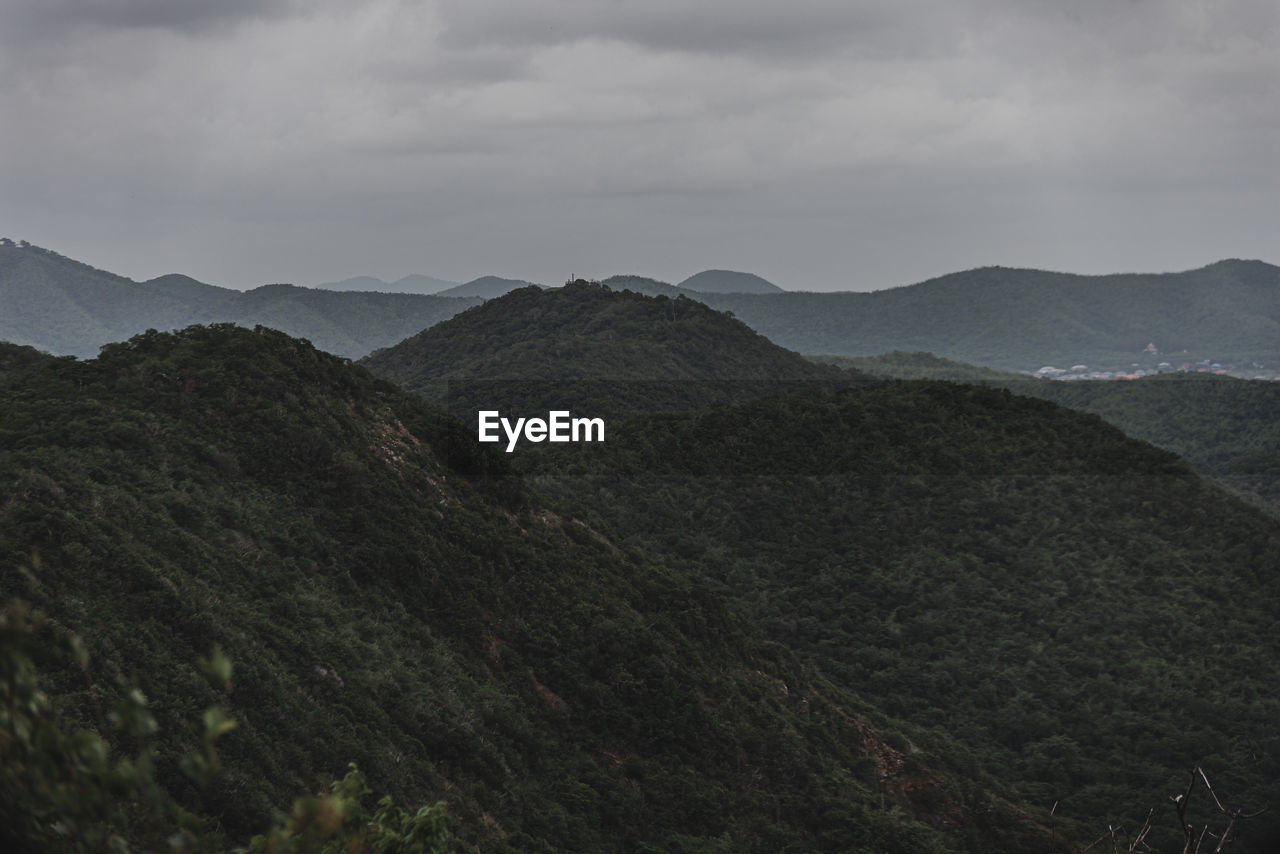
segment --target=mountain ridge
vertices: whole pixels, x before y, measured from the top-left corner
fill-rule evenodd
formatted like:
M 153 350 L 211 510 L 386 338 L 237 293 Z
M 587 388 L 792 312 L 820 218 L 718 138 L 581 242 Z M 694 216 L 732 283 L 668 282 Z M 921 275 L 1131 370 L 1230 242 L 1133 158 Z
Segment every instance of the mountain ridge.
M 546 286 L 522 280 L 509 279 L 491 275 L 479 277 L 468 282 L 439 292 L 439 296 L 464 297 L 478 297 L 488 299 L 500 297 L 513 290 L 532 286 L 542 288 Z
M 704 293 L 783 293 L 783 289 L 756 274 L 718 269 L 709 269 L 693 275 L 679 283 L 678 288 Z
M 233 322 L 248 326 L 266 324 L 308 339 L 323 349 L 341 356 L 358 357 L 379 346 L 386 346 L 476 303 L 479 299 L 402 294 L 327 291 L 280 284 L 241 291 L 210 285 L 180 274 L 171 274 L 140 283 L 64 257 L 53 251 L 11 242 L 0 244 L 0 301 L 6 309 L 0 316 L 0 339 L 59 354 L 94 357 L 102 345 L 122 340 L 148 329 L 180 329 L 195 323 Z
M 1258 260 L 1228 259 L 1178 273 L 1084 275 L 995 266 L 954 273 L 917 283 L 871 292 L 700 293 L 639 276 L 612 277 L 610 286 L 672 296 L 672 290 L 733 314 L 772 341 L 796 352 L 867 356 L 898 350 L 931 352 L 946 358 L 1006 370 L 1030 371 L 1047 364 L 1125 366 L 1173 358 L 1280 366 L 1280 268 Z M 146 287 L 46 250 L 7 242 L 0 245 L 0 295 L 9 310 L 0 319 L 0 337 L 62 354 L 92 356 L 100 344 L 122 339 L 148 328 L 180 328 L 191 323 L 234 321 L 249 325 L 269 321 L 238 310 L 239 291 L 204 286 L 202 300 L 182 299 L 183 289 Z M 485 294 L 450 303 L 450 297 L 418 296 L 424 302 L 404 303 L 402 294 L 344 293 L 361 321 L 351 325 L 336 314 L 306 325 L 316 303 L 329 301 L 308 288 L 293 292 L 295 325 L 284 328 L 340 355 L 357 359 L 521 283 L 493 278 L 469 282 Z
M 811 362 L 776 345 L 738 321 L 682 294 L 671 299 L 579 280 L 556 289 L 522 288 L 482 304 L 359 361 L 368 369 L 467 418 L 503 399 L 510 405 L 555 397 L 581 414 L 615 417 L 669 408 L 685 409 L 745 395 L 778 393 L 801 383 L 840 384 L 859 381 L 860 374 Z
M 113 674 L 144 700 L 159 725 L 158 778 L 184 808 L 219 822 L 230 843 L 247 839 L 303 782 L 334 776 L 356 761 L 372 785 L 408 805 L 444 801 L 458 851 L 592 850 L 815 851 L 1012 851 L 1064 847 L 1008 801 L 1002 788 L 927 747 L 729 614 L 706 588 L 613 541 L 610 532 L 551 507 L 444 412 L 303 341 L 269 329 L 219 325 L 135 336 L 82 363 L 0 344 L 0 386 L 14 403 L 0 412 L 0 480 L 18 500 L 0 508 L 0 580 L 7 595 L 19 591 L 94 651 L 93 666 L 50 668 L 51 692 L 69 719 L 93 728 L 93 697 L 113 697 Z M 191 663 L 219 647 L 235 662 L 235 686 L 223 701 L 238 726 L 218 742 L 223 781 L 199 791 L 173 766 L 194 739 L 183 717 L 217 699 Z M 145 810 L 131 829 L 139 848 L 165 845 L 163 830 Z

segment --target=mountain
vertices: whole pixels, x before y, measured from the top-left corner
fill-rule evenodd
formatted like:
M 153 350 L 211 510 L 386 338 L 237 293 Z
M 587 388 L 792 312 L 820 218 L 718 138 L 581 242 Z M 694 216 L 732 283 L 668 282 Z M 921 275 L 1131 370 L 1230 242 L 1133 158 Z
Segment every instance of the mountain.
M 0 243 L 0 340 L 31 346 L 52 353 L 92 358 L 103 344 L 122 340 L 147 329 L 178 329 L 194 323 L 233 322 L 248 326 L 265 324 L 308 339 L 326 351 L 353 358 L 393 343 L 479 302 L 474 298 L 447 298 L 410 294 L 337 292 L 273 284 L 245 292 L 213 286 L 176 273 L 141 283 L 97 269 L 36 246 L 5 241 Z
M 182 300 L 188 305 L 203 309 L 215 309 L 225 304 L 229 296 L 228 289 L 206 284 L 186 275 L 178 274 L 169 274 L 152 279 L 142 283 L 142 289 L 168 297 L 176 297 Z
M 458 285 L 458 283 L 417 274 L 412 274 L 390 283 L 368 276 L 354 277 L 340 281 L 316 285 L 315 288 L 321 290 L 396 293 L 408 293 L 432 295 Z
M 1059 834 L 1009 802 L 1005 788 L 963 759 L 934 754 L 930 732 L 900 727 L 732 614 L 708 587 L 548 503 L 449 415 L 342 360 L 273 330 L 220 325 L 136 336 L 83 363 L 0 344 L 0 484 L 0 590 L 10 604 L 0 625 L 0 837 L 10 850 L 221 850 L 245 844 L 280 814 L 276 843 L 256 841 L 256 850 L 413 850 L 405 837 L 389 849 L 394 828 L 359 779 L 347 776 L 321 797 L 289 801 L 358 765 L 369 788 L 412 811 L 399 819 L 437 851 L 1066 851 Z M 18 595 L 45 616 L 28 621 Z M 1242 629 L 1221 626 L 1223 643 Z
M 133 281 L 86 265 L 39 247 L 7 241 L 0 242 L 0 318 L 0 340 L 35 346 L 55 353 L 83 355 L 95 354 L 100 344 L 118 340 L 150 326 L 167 327 L 186 324 L 203 319 L 204 296 L 195 307 L 187 294 L 180 292 L 190 283 L 179 283 L 178 293 L 170 292 L 161 284 L 143 287 Z
M 618 293 L 583 282 L 555 291 L 522 290 L 463 314 L 401 346 L 399 369 L 384 373 L 420 390 L 453 377 L 515 380 L 523 413 L 547 411 L 570 399 L 556 379 L 633 375 L 627 409 L 602 445 L 531 448 L 513 463 L 567 512 L 617 534 L 621 543 L 710 586 L 777 642 L 811 657 L 834 681 L 930 732 L 938 753 L 971 757 L 974 769 L 1013 785 L 1021 800 L 1039 805 L 1075 836 L 1109 826 L 1141 827 L 1144 816 L 1203 763 L 1242 809 L 1253 810 L 1280 797 L 1280 767 L 1273 758 L 1275 701 L 1261 699 L 1280 672 L 1280 642 L 1260 648 L 1279 589 L 1280 525 L 1198 477 L 1171 454 L 1127 437 L 1099 418 L 998 389 L 932 382 L 859 382 L 743 400 L 733 396 L 684 414 L 663 395 L 682 376 L 651 343 L 680 310 L 718 332 L 738 325 L 692 302 Z M 717 374 L 729 375 L 742 356 L 741 341 L 724 338 L 675 363 L 701 366 L 718 353 Z M 1173 823 L 1152 829 L 1150 838 L 1170 847 L 1181 838 Z M 1257 851 L 1274 836 L 1274 822 L 1253 828 Z M 705 340 L 701 333 L 679 328 L 671 336 L 682 343 Z M 1223 591 L 1249 589 L 1248 607 Z
M 367 276 L 358 276 L 334 282 L 328 282 L 315 285 L 315 289 L 341 291 L 359 291 L 388 292 L 392 290 L 388 283 L 375 277 Z
M 694 276 L 677 288 L 635 275 L 607 280 L 610 288 L 671 296 L 681 293 L 732 314 L 782 347 L 805 353 L 868 356 L 894 351 L 927 351 L 949 359 L 1019 372 L 1080 363 L 1110 369 L 1208 360 L 1241 370 L 1280 373 L 1280 268 L 1258 261 L 1229 260 L 1181 273 L 1092 276 L 992 267 L 952 274 L 914 285 L 866 293 L 718 293 L 691 289 L 717 287 L 715 278 L 700 283 Z M 101 344 L 126 338 L 148 328 L 173 329 L 191 324 L 231 321 L 252 325 L 290 319 L 285 330 L 344 356 L 358 358 L 476 303 L 439 298 L 491 299 L 529 283 L 490 276 L 447 289 L 436 296 L 395 294 L 343 292 L 338 302 L 310 296 L 312 289 L 245 294 L 188 280 L 177 287 L 170 276 L 143 285 L 33 246 L 0 241 L 0 339 L 35 346 L 53 353 L 92 356 Z M 273 315 L 258 317 L 243 305 L 273 303 Z M 345 322 L 342 299 L 349 300 L 358 323 Z M 745 274 L 730 274 L 741 290 Z M 298 306 L 280 306 L 280 299 L 296 300 Z
M 288 285 L 268 285 L 243 293 L 217 320 L 228 320 L 247 327 L 261 324 L 307 339 L 323 350 L 346 357 L 358 357 L 375 348 L 387 346 L 476 304 L 477 300 L 412 294 L 321 291 Z
M 859 369 L 872 376 L 904 379 L 927 378 L 996 386 L 1102 416 L 1127 434 L 1173 452 L 1204 474 L 1280 517 L 1280 383 L 1251 381 L 1206 373 L 1179 371 L 1124 381 L 1089 380 L 1061 382 L 1000 372 L 939 358 L 926 353 L 893 353 L 875 357 L 812 357 L 819 361 Z
M 689 409 L 719 400 L 784 391 L 799 383 L 846 383 L 857 380 L 858 374 L 813 363 L 776 345 L 730 317 L 686 297 L 647 296 L 580 280 L 555 289 L 522 288 L 469 310 L 360 361 L 367 369 L 447 407 L 464 419 L 474 419 L 478 408 L 540 407 L 558 402 L 583 415 L 618 417 L 639 412 Z
M 784 293 L 783 289 L 754 274 L 722 270 L 706 270 L 690 277 L 679 283 L 679 288 L 705 293 L 746 293 L 763 294 Z
M 391 289 L 396 292 L 428 294 L 436 294 L 460 283 L 417 274 L 411 274 L 397 280 L 391 284 Z
M 537 287 L 545 287 L 527 281 L 508 279 L 492 276 L 484 276 L 471 281 L 439 292 L 441 296 L 460 297 L 477 297 L 488 299 L 499 297 L 513 290 L 532 286 Z
M 1023 382 L 1010 386 L 1022 393 L 1029 393 L 1064 405 L 1099 415 L 1131 435 L 1175 452 L 1202 473 L 1251 498 L 1280 519 L 1280 383 L 1251 381 L 1209 374 L 1175 373 L 1129 381 Z
M 1153 809 L 1150 850 L 1180 850 L 1184 839 L 1166 799 L 1186 790 L 1189 770 L 1200 764 L 1234 808 L 1251 813 L 1280 799 L 1280 704 L 1270 687 L 1280 676 L 1280 641 L 1271 629 L 1280 592 L 1280 524 L 1200 478 L 1171 454 L 1127 437 L 1100 419 L 1002 389 L 915 381 L 862 383 L 834 392 L 818 390 L 620 423 L 604 444 L 544 448 L 520 461 L 560 507 L 617 536 L 620 547 L 654 555 L 682 575 L 704 581 L 777 642 L 808 656 L 837 684 L 929 732 L 931 749 L 969 757 L 973 768 L 1011 785 L 1021 801 L 1053 812 L 1059 831 L 1087 843 L 1110 827 L 1124 828 L 1124 851 Z M 1280 825 L 1256 819 L 1243 850 L 1274 850 Z M 1201 822 L 1226 824 L 1203 791 L 1191 800 Z
M 708 294 L 699 297 L 714 307 L 731 312 L 778 344 L 801 352 L 863 356 L 898 350 L 927 351 L 946 358 L 1009 370 L 1034 370 L 1044 365 L 1131 366 L 1210 358 L 1215 361 L 1280 367 L 1280 268 L 1258 261 L 1228 260 L 1183 273 L 1088 276 L 1032 270 L 991 267 L 952 274 L 910 286 L 863 293 Z

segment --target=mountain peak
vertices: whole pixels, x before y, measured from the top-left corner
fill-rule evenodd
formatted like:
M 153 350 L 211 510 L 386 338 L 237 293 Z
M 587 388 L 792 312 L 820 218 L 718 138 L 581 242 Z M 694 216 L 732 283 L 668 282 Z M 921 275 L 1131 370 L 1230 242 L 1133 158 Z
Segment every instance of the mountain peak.
M 544 288 L 545 286 L 523 280 L 508 279 L 492 275 L 486 275 L 456 286 L 438 292 L 437 296 L 462 297 L 478 297 L 489 299 L 500 297 L 513 290 L 530 287 Z
M 700 272 L 682 281 L 677 287 L 704 293 L 783 293 L 783 289 L 755 274 L 725 270 L 713 269 Z
M 648 296 L 629 290 L 616 291 L 600 283 L 575 280 L 557 289 L 520 288 L 484 303 L 362 360 L 366 368 L 425 396 L 442 401 L 459 414 L 474 417 L 473 400 L 462 392 L 458 381 L 477 382 L 505 381 L 529 387 L 554 380 L 591 385 L 519 391 L 523 401 L 539 395 L 560 409 L 562 401 L 548 399 L 560 395 L 566 400 L 593 401 L 613 414 L 701 405 L 708 394 L 721 398 L 746 396 L 746 384 L 772 385 L 771 394 L 784 383 L 849 380 L 850 374 L 812 363 L 764 338 L 731 316 L 685 296 Z

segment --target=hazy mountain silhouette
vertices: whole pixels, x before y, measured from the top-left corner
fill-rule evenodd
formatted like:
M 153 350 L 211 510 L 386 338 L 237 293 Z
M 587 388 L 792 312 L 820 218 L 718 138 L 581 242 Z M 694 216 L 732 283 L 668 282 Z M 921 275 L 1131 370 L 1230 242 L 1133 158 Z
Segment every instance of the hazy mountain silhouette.
M 783 293 L 783 289 L 755 274 L 722 270 L 706 270 L 690 277 L 679 283 L 680 288 L 697 291 L 701 293 Z

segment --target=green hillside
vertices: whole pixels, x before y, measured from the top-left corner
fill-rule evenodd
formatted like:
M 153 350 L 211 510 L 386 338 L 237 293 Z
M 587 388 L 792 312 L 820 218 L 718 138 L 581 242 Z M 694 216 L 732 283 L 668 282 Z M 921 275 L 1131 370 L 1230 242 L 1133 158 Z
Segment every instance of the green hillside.
M 775 640 L 808 655 L 836 682 L 929 731 L 935 749 L 960 753 L 997 778 L 1077 832 L 1113 826 L 1136 830 L 1155 807 L 1154 850 L 1174 850 L 1182 842 L 1167 797 L 1185 788 L 1187 770 L 1201 764 L 1232 806 L 1249 811 L 1280 802 L 1280 703 L 1271 687 L 1280 679 L 1280 643 L 1272 630 L 1280 588 L 1280 525 L 1197 477 L 1170 454 L 1129 438 L 1094 417 L 1000 390 L 944 383 L 891 382 L 753 401 L 695 414 L 636 419 L 618 427 L 607 444 L 525 454 L 540 487 L 595 524 L 620 532 L 627 546 L 655 555 L 683 574 L 704 580 Z M 1255 819 L 1248 850 L 1273 850 L 1274 819 Z M 1215 811 L 1202 799 L 1200 821 L 1211 821 Z
M 136 850 L 166 850 L 179 821 L 214 851 L 245 842 L 298 794 L 323 790 L 355 761 L 371 787 L 412 812 L 438 802 L 448 827 L 450 851 L 1016 851 L 1052 849 L 1056 834 L 1005 801 L 1002 784 L 941 753 L 914 730 L 901 730 L 727 609 L 705 584 L 551 506 L 505 471 L 505 456 L 485 453 L 452 417 L 340 360 L 277 332 L 224 325 L 137 336 L 83 363 L 0 346 L 0 597 L 25 599 L 49 618 L 32 640 L 12 609 L 0 629 L 0 829 L 11 850 L 96 850 L 93 833 L 113 833 Z M 197 786 L 183 757 L 201 754 L 200 733 L 221 730 L 217 715 L 193 732 L 186 725 L 220 704 L 238 725 L 216 742 L 224 772 Z M 353 830 L 330 801 L 312 800 L 294 809 L 298 845 Z M 105 763 L 79 726 L 105 734 L 116 757 L 151 757 L 112 776 L 87 772 Z M 91 655 L 84 670 L 53 641 L 74 631 Z M 203 675 L 195 663 L 219 646 L 234 664 L 229 695 L 216 654 Z M 126 785 L 152 767 L 159 791 Z M 32 691 L 35 666 L 48 702 Z
M 580 280 L 556 289 L 523 288 L 470 310 L 360 361 L 371 371 L 443 405 L 466 420 L 474 420 L 477 409 L 522 410 L 554 404 L 583 415 L 616 417 L 645 412 L 691 409 L 714 401 L 782 391 L 798 383 L 846 384 L 861 375 L 813 363 L 768 341 L 741 323 L 692 299 L 647 296 Z
M 1248 496 L 1280 517 L 1280 383 L 1243 380 L 1210 374 L 1176 373 L 1121 382 L 1021 382 L 1010 386 L 1020 393 L 1032 394 L 1077 409 L 1097 413 L 1129 434 L 1177 453 L 1200 472 Z
M 892 353 L 871 357 L 820 356 L 813 360 L 860 369 L 873 376 L 902 379 L 926 378 L 997 386 L 1099 415 L 1129 435 L 1174 452 L 1204 474 L 1280 517 L 1280 383 L 1248 381 L 1205 373 L 1175 372 L 1125 381 L 1081 381 L 1059 382 L 1025 377 L 943 359 L 927 353 Z
M 1097 418 L 999 390 L 940 383 L 860 383 L 835 395 L 818 391 L 739 404 L 721 402 L 702 414 L 639 418 L 617 426 L 603 447 L 533 448 L 519 460 L 541 488 L 602 529 L 617 530 L 631 546 L 707 583 L 781 643 L 809 654 L 839 682 L 932 732 L 938 750 L 970 756 L 974 766 L 1012 785 L 1077 833 L 1111 825 L 1136 828 L 1198 762 L 1210 767 L 1226 792 L 1255 808 L 1280 796 L 1269 690 L 1280 650 L 1265 642 L 1276 597 L 1277 525 L 1201 480 L 1171 455 L 1129 438 Z M 522 311 L 475 310 L 420 336 L 422 343 L 457 335 L 451 347 L 417 351 L 414 363 L 440 370 L 462 363 L 473 376 L 581 376 L 636 346 L 652 323 L 629 323 L 658 301 L 627 295 L 610 318 L 603 352 L 559 338 L 561 320 L 582 306 L 540 311 L 550 300 L 604 301 L 612 295 L 586 287 L 529 295 Z M 900 353 L 877 361 L 904 370 L 940 370 L 1017 384 L 1017 377 Z M 527 383 L 521 405 L 536 412 L 561 405 L 561 389 L 553 384 Z M 1177 826 L 1170 821 L 1151 835 L 1173 845 Z M 489 358 L 518 341 L 524 357 Z M 652 354 L 625 369 L 654 372 Z M 1250 589 L 1247 606 L 1221 591 Z M 1202 699 L 1216 679 L 1225 696 Z M 1254 826 L 1255 840 L 1271 833 L 1266 824 Z

